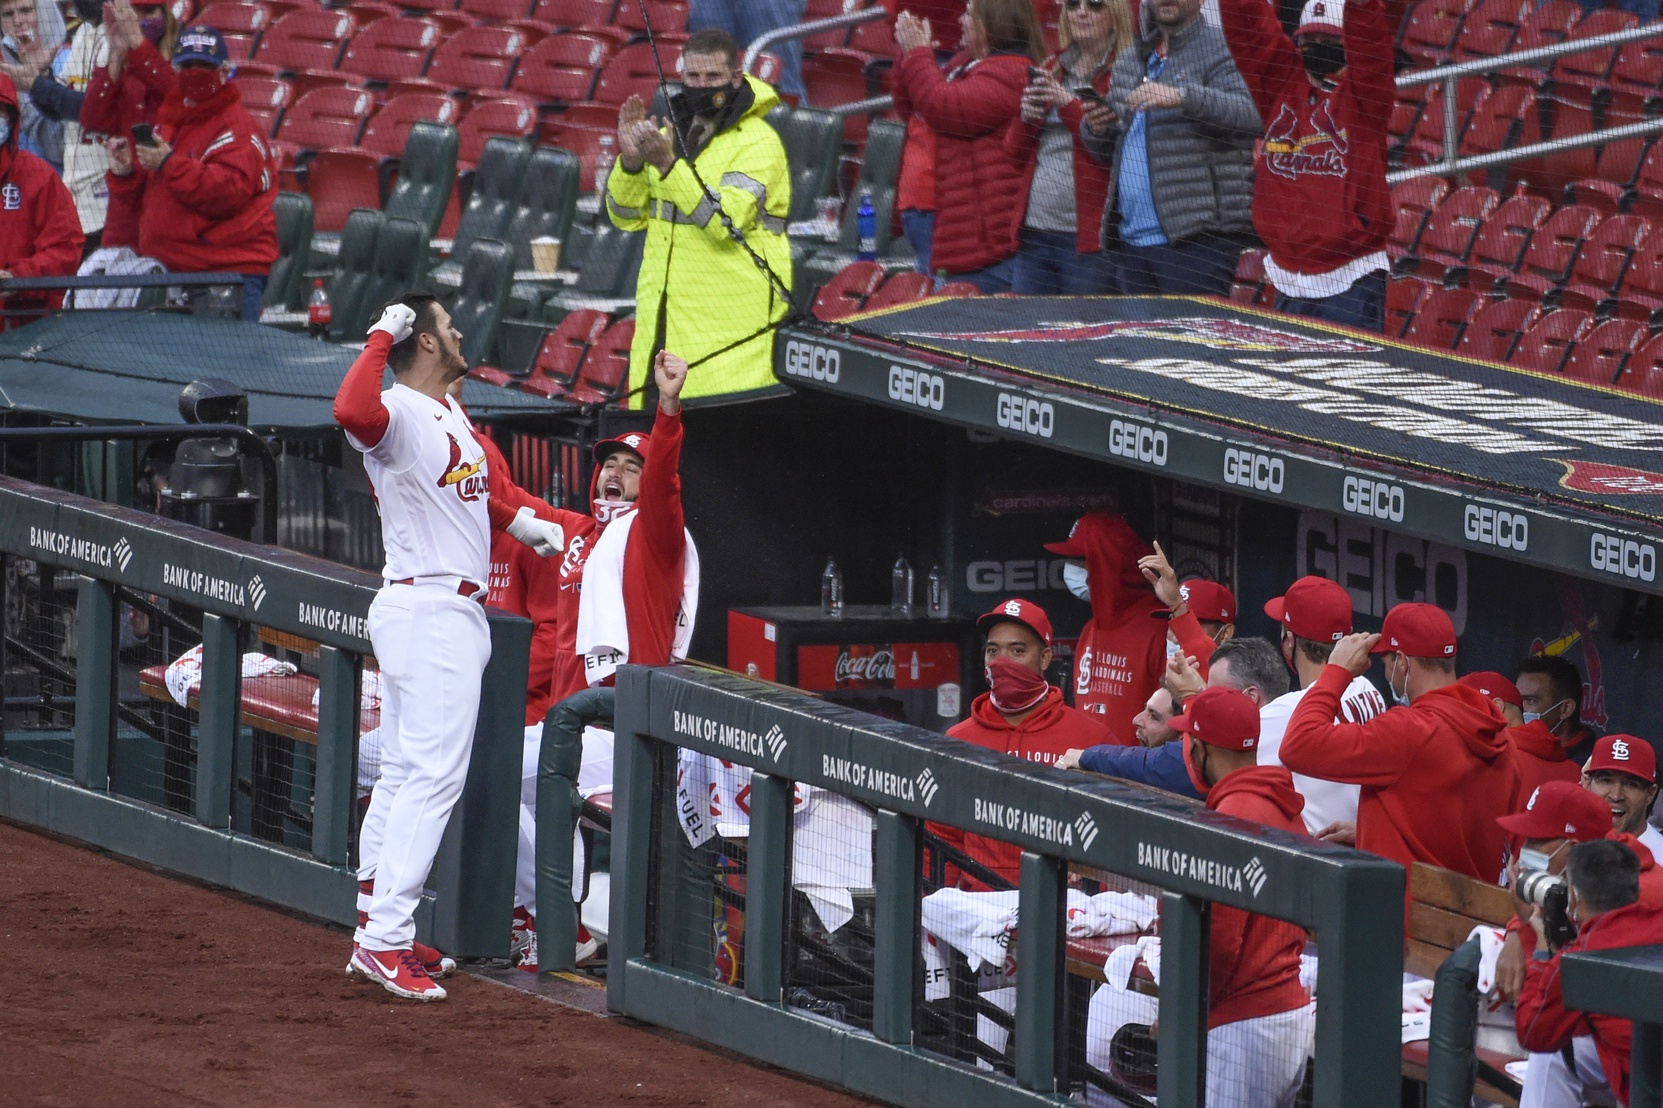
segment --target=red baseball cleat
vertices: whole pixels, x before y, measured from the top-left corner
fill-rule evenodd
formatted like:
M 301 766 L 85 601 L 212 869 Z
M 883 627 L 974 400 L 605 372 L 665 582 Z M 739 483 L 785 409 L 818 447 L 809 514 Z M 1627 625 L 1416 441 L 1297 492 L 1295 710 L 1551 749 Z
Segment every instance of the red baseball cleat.
M 349 972 L 366 977 L 397 996 L 428 1002 L 441 1001 L 447 997 L 446 991 L 433 980 L 411 950 L 371 951 L 355 944 Z
M 430 978 L 437 980 L 450 976 L 456 971 L 457 965 L 455 961 L 434 948 L 418 942 L 412 942 L 412 952 L 422 964 Z

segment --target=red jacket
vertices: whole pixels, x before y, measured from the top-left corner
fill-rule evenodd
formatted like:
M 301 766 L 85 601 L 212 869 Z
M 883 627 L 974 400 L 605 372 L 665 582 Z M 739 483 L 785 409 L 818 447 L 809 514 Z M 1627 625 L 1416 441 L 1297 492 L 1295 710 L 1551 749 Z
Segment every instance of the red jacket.
M 270 152 L 251 115 L 241 106 L 238 85 L 230 82 L 208 103 L 187 106 L 174 89 L 163 103 L 156 130 L 173 151 L 153 174 L 136 165 L 128 176 L 108 175 L 113 210 L 117 201 L 137 205 L 141 213 L 138 253 L 156 259 L 172 272 L 208 272 L 267 273 L 278 254 L 273 204 L 277 185 Z
M 1503 733 L 1512 747 L 1520 778 L 1519 795 L 1528 799 L 1540 785 L 1556 780 L 1579 782 L 1581 772 L 1576 763 L 1570 760 L 1566 749 L 1547 727 L 1538 720 L 1519 726 L 1507 728 Z
M 1284 30 L 1273 7 L 1260 0 L 1220 0 L 1221 20 L 1231 51 L 1265 124 L 1265 138 L 1257 154 L 1253 205 L 1254 225 L 1278 267 L 1301 273 L 1322 274 L 1383 249 L 1396 220 L 1387 184 L 1387 126 L 1395 101 L 1393 34 L 1379 0 L 1350 0 L 1345 5 L 1344 35 L 1347 64 L 1332 91 L 1320 91 L 1310 84 L 1300 52 Z
M 0 267 L 19 277 L 66 276 L 75 274 L 80 264 L 84 238 L 72 197 L 60 176 L 45 160 L 18 148 L 18 105 L 15 89 L 10 80 L 0 76 L 0 107 L 8 109 L 12 122 L 10 138 L 0 148 Z M 63 292 L 13 293 L 0 301 L 5 311 L 54 310 L 62 306 Z M 37 317 L 18 315 L 0 316 L 0 329 L 8 330 Z
M 1534 1053 L 1558 1052 L 1576 1036 L 1592 1035 L 1608 1082 L 1622 1104 L 1629 1104 L 1632 1021 L 1602 1014 L 1569 1010 L 1564 1006 L 1560 953 L 1548 960 L 1527 962 L 1525 982 L 1515 1006 L 1515 1028 L 1521 1046 Z M 1600 914 L 1583 925 L 1578 935 L 1561 953 L 1663 943 L 1663 909 L 1637 903 Z
M 1209 1029 L 1246 1019 L 1272 1015 L 1303 1008 L 1311 998 L 1300 981 L 1301 955 L 1307 936 L 1297 925 L 1220 904 L 1213 906 L 1210 937 Z M 1206 806 L 1212 810 L 1303 835 L 1307 832 L 1300 814 L 1305 800 L 1294 788 L 1291 772 L 1282 766 L 1253 766 L 1228 774 L 1206 792 Z
M 1425 862 L 1494 884 L 1502 872 L 1506 835 L 1495 820 L 1516 810 L 1518 775 L 1502 716 L 1487 696 L 1455 683 L 1421 695 L 1410 706 L 1393 708 L 1362 724 L 1335 724 L 1341 697 L 1352 679 L 1346 669 L 1330 664 L 1299 702 L 1287 726 L 1280 750 L 1281 762 L 1294 772 L 1361 786 L 1356 846 L 1402 863 Z
M 1105 727 L 1094 718 L 1065 704 L 1060 690 L 1052 686 L 1040 706 L 1014 727 L 993 707 L 990 694 L 984 693 L 974 700 L 969 718 L 949 729 L 947 735 L 996 751 L 1048 765 L 1070 749 L 1083 749 L 1111 741 Z M 931 823 L 928 827 L 933 834 L 1008 880 L 1014 887 L 1019 881 L 1021 847 L 960 829 Z M 960 882 L 966 889 L 983 890 L 987 886 L 965 875 Z
M 79 121 L 85 132 L 131 139 L 130 130 L 135 123 L 156 123 L 164 101 L 176 83 L 176 75 L 170 64 L 150 42 L 146 41 L 129 52 L 120 77 L 112 81 L 106 66 L 95 69 L 88 83 Z M 119 197 L 112 191 L 100 246 L 128 246 L 138 250 L 140 238 L 140 210 L 137 195 Z
M 1026 55 L 996 54 L 977 61 L 965 53 L 954 57 L 945 73 L 937 67 L 933 50 L 921 47 L 905 52 L 894 67 L 893 85 L 895 108 L 903 117 L 920 116 L 936 134 L 936 220 L 930 264 L 953 275 L 977 272 L 1015 255 L 1025 199 L 1023 167 L 1007 153 L 1003 133 L 1017 114 L 1031 61 Z
M 624 588 L 627 626 L 630 639 L 630 664 L 663 666 L 671 661 L 677 616 L 684 593 L 686 534 L 679 473 L 679 460 L 684 438 L 682 416 L 658 412 L 651 434 L 650 456 L 646 457 L 640 480 L 636 522 L 632 526 L 624 556 Z
M 1080 100 L 1072 99 L 1058 109 L 1059 118 L 1071 135 L 1075 193 L 1077 252 L 1094 253 L 1101 251 L 1099 229 L 1111 179 L 1111 169 L 1086 154 L 1081 135 L 1083 106 Z M 1023 168 L 1019 210 L 1015 225 L 1020 233 L 1037 166 L 1039 142 L 1045 123 L 1027 123 L 1018 112 L 1006 130 L 1004 139 L 1007 156 Z M 1108 93 L 1112 67 L 1112 56 L 1093 84 L 1099 93 Z M 1055 76 L 1060 70 L 1060 55 L 1054 55 L 1044 63 L 1044 68 Z M 1068 81 L 1065 73 L 1060 79 Z
M 1149 548 L 1123 519 L 1103 513 L 1093 513 L 1105 517 L 1093 525 L 1079 524 L 1075 533 L 1087 543 L 1086 560 L 1092 617 L 1085 625 L 1076 644 L 1074 668 L 1074 705 L 1101 718 L 1110 731 L 1110 742 L 1129 746 L 1138 744 L 1131 723 L 1160 684 L 1166 661 L 1165 639 L 1168 622 L 1155 616 L 1166 612 L 1137 567 L 1137 560 Z

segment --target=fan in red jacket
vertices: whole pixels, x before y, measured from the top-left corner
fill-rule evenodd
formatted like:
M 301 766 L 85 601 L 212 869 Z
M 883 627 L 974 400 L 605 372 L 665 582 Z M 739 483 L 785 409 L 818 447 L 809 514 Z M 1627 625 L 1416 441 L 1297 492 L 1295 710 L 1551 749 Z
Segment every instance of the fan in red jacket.
M 0 142 L 0 280 L 9 277 L 73 276 L 80 263 L 84 238 L 71 194 L 56 171 L 40 157 L 18 148 L 18 106 L 16 90 L 10 79 L 0 75 L 0 112 L 6 131 Z M 56 309 L 62 305 L 63 293 L 19 293 L 5 296 L 0 305 L 8 313 Z M 36 317 L 10 313 L 0 318 L 0 330 L 19 326 Z
M 1382 331 L 1388 258 L 1384 248 L 1395 222 L 1387 181 L 1387 125 L 1395 101 L 1393 33 L 1380 0 L 1306 0 L 1295 40 L 1287 36 L 1272 6 L 1260 0 L 1221 0 L 1220 11 L 1225 36 L 1267 128 L 1256 162 L 1253 223 L 1269 250 L 1264 270 L 1276 290 L 1276 310 Z
M 1621 1104 L 1628 1105 L 1633 1026 L 1631 1020 L 1566 1008 L 1561 975 L 1561 954 L 1663 943 L 1663 910 L 1640 901 L 1640 864 L 1635 852 L 1619 842 L 1595 841 L 1572 847 L 1567 865 L 1570 916 L 1579 925 L 1576 937 L 1560 953 L 1551 950 L 1542 927 L 1540 909 L 1531 915 L 1536 947 L 1515 1010 L 1515 1028 L 1521 1046 L 1534 1053 L 1559 1052 L 1580 1036 L 1592 1037 L 1605 1078 Z
M 1121 516 L 1095 511 L 1076 520 L 1066 541 L 1044 544 L 1048 552 L 1085 561 L 1087 598 L 1093 613 L 1077 640 L 1074 664 L 1074 703 L 1077 708 L 1103 717 L 1114 743 L 1129 746 L 1138 744 L 1129 723 L 1160 684 L 1166 662 L 1166 621 L 1152 617 L 1166 615 L 1166 606 L 1151 592 L 1138 565 L 1147 545 Z
M 1301 1085 L 1314 1041 L 1315 1013 L 1300 973 L 1305 934 L 1299 926 L 1221 904 L 1213 906 L 1210 933 L 1210 973 L 1206 1104 L 1233 1102 L 1268 1105 L 1291 1105 Z M 1169 725 L 1185 734 L 1185 759 L 1209 809 L 1305 837 L 1302 800 L 1286 767 L 1256 765 L 1259 711 L 1246 694 L 1218 685 L 1193 696 Z
M 141 214 L 138 251 L 174 272 L 235 272 L 243 275 L 242 318 L 258 321 L 267 277 L 278 252 L 273 204 L 277 184 L 266 140 L 241 102 L 237 85 L 226 81 L 230 61 L 223 37 L 211 27 L 194 26 L 181 33 L 173 61 L 177 79 L 160 108 L 154 143 L 112 148 L 109 182 L 113 202 L 136 203 Z
M 123 146 L 131 142 L 131 128 L 137 124 L 156 124 L 161 107 L 175 83 L 175 74 L 167 59 L 176 46 L 177 26 L 165 0 L 115 0 L 104 25 L 108 56 L 106 62 L 94 69 L 85 89 L 79 119 L 84 136 L 106 136 Z M 112 194 L 99 246 L 139 248 L 140 234 L 140 210 L 137 197 L 118 197 Z
M 948 730 L 947 735 L 999 752 L 1051 766 L 1069 749 L 1081 749 L 1110 742 L 1108 732 L 1096 718 L 1064 704 L 1061 690 L 1047 683 L 1043 674 L 1051 661 L 1052 626 L 1048 616 L 1037 604 L 1013 597 L 977 619 L 978 630 L 985 636 L 984 657 L 990 691 L 975 698 L 969 718 Z M 1019 879 L 1021 847 L 951 827 L 929 824 L 930 832 L 1015 886 Z M 966 874 L 958 882 L 966 889 L 985 890 L 988 885 Z
M 935 133 L 936 213 L 931 263 L 937 270 L 974 283 L 983 293 L 1009 292 L 1025 195 L 1024 168 L 1005 151 L 1004 132 L 1019 111 L 1028 71 L 1042 56 L 1043 36 L 1029 0 L 970 0 L 961 19 L 961 52 L 952 58 L 945 73 L 936 65 L 931 24 L 904 11 L 896 20 L 896 38 L 903 51 L 892 72 L 895 109 L 904 118 L 921 117 Z
M 1361 785 L 1355 845 L 1405 865 L 1421 861 L 1494 884 L 1503 870 L 1506 834 L 1494 821 L 1514 810 L 1518 776 L 1502 716 L 1483 694 L 1457 683 L 1455 672 L 1456 636 L 1448 615 L 1432 604 L 1399 604 L 1388 613 L 1381 634 L 1349 634 L 1335 645 L 1328 664 L 1300 702 L 1288 724 L 1280 750 L 1281 763 L 1299 774 Z M 1400 705 L 1361 724 L 1336 724 L 1340 700 L 1351 681 L 1370 667 L 1371 652 L 1385 655 L 1385 677 Z

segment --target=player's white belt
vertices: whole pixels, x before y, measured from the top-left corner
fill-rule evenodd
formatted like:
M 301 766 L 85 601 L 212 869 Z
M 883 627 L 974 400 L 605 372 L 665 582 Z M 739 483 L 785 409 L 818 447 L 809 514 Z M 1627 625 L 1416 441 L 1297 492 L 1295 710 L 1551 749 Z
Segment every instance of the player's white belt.
M 485 587 L 473 581 L 451 575 L 436 575 L 432 576 L 415 577 L 384 581 L 385 585 L 438 586 L 451 590 L 464 597 L 478 600 L 483 603 L 487 591 Z

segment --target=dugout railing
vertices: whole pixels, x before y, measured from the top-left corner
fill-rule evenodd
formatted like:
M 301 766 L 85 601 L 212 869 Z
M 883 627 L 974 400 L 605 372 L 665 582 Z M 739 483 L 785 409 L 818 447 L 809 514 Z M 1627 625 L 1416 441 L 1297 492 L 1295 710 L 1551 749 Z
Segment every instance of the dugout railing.
M 1158 1100 L 1169 1108 L 1203 1103 L 1207 1020 L 1207 938 L 1211 905 L 1230 905 L 1299 924 L 1319 940 L 1321 969 L 1314 1052 L 1305 1103 L 1358 1108 L 1398 1103 L 1404 870 L 1376 857 L 1261 828 L 1115 782 L 1040 766 L 734 674 L 684 667 L 621 670 L 615 702 L 608 1008 L 866 1095 L 908 1105 L 1041 1104 L 1087 1095 L 1069 1044 L 1076 956 L 1064 941 L 1064 896 L 1083 873 L 1117 874 L 1158 895 L 1162 949 L 1158 991 Z M 1021 847 L 1013 1001 L 1001 1022 L 962 1004 L 946 1017 L 1001 1029 L 1002 1058 L 975 1041 L 958 1053 L 941 1048 L 942 1027 L 929 1026 L 920 943 L 920 902 L 938 826 L 965 829 Z M 801 927 L 804 852 L 793 810 L 805 785 L 869 822 L 846 843 L 870 844 L 870 889 L 851 889 L 851 916 L 870 944 L 831 950 Z M 694 846 L 678 807 L 703 805 L 704 788 L 678 790 L 699 756 L 742 777 L 709 845 Z M 836 999 L 792 986 L 810 956 L 840 963 L 860 985 Z M 720 831 L 740 807 L 749 823 L 742 841 Z
M 351 924 L 355 913 L 355 832 L 363 801 L 359 740 L 376 715 L 360 698 L 365 661 L 372 657 L 365 619 L 380 581 L 373 576 L 291 551 L 249 543 L 131 509 L 0 476 L 0 581 L 5 619 L 0 659 L 5 688 L 4 731 L 0 736 L 0 816 L 321 918 Z M 417 925 L 435 944 L 464 957 L 505 957 L 508 953 L 530 623 L 493 610 L 489 613 L 492 648 L 467 784 L 449 826 Z M 195 644 L 201 646 L 200 686 L 175 699 L 165 684 L 165 664 Z M 124 627 L 138 613 L 161 648 L 137 660 Z M 288 661 L 285 676 L 244 676 L 245 654 Z M 444 650 L 443 642 L 425 642 L 415 648 Z

